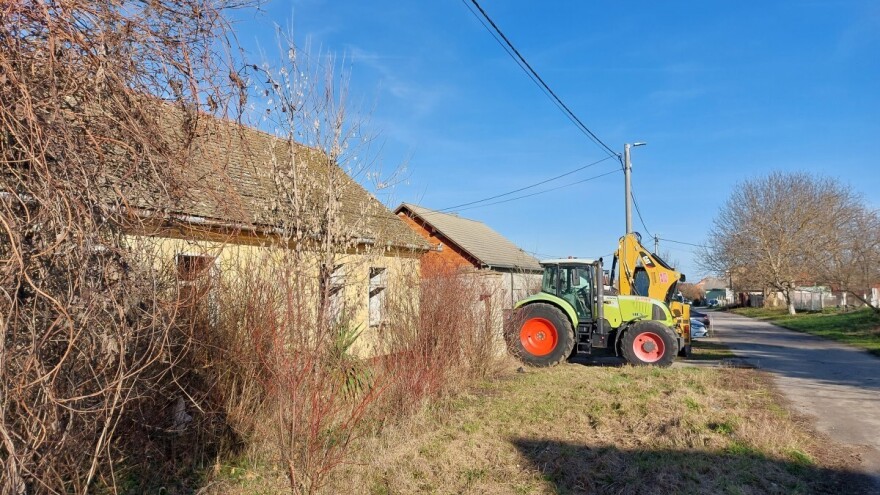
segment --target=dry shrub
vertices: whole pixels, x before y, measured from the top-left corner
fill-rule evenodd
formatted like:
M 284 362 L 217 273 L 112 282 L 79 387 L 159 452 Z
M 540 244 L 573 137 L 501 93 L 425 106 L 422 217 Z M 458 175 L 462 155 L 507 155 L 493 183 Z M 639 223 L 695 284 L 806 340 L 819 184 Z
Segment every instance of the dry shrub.
M 355 306 L 334 311 L 330 302 L 328 272 L 317 269 L 319 257 L 314 252 L 291 249 L 245 263 L 224 281 L 219 298 L 219 322 L 211 340 L 213 352 L 201 368 L 223 372 L 213 377 L 216 399 L 223 404 L 226 422 L 255 455 L 280 466 L 293 493 L 314 493 L 326 485 L 340 466 L 351 460 L 356 439 L 379 433 L 383 425 L 402 420 L 438 399 L 455 394 L 493 372 L 498 361 L 496 325 L 487 319 L 486 284 L 472 274 L 454 271 L 403 277 L 400 284 L 389 287 L 386 324 L 379 334 L 382 353 L 370 359 L 359 358 L 351 350 L 362 329 L 350 323 Z
M 274 257 L 270 254 L 235 271 L 220 295 L 220 320 L 213 343 L 223 351 L 215 354 L 212 364 L 225 373 L 217 379 L 218 394 L 223 396 L 229 423 L 251 445 L 269 444 L 256 453 L 279 463 L 288 480 L 292 493 L 313 493 L 322 487 L 330 472 L 346 459 L 349 444 L 356 434 L 367 407 L 382 390 L 361 359 L 350 353 L 361 329 L 351 324 L 348 311 L 334 312 L 329 303 L 328 274 L 316 268 L 313 254 L 294 250 Z
M 199 111 L 221 111 L 230 94 L 242 89 L 233 80 L 217 84 L 214 75 L 230 73 L 222 64 L 225 2 L 194 0 L 131 2 L 66 0 L 55 2 L 13 0 L 0 6 L 0 260 L 0 395 L 3 401 L 0 416 L 0 489 L 3 493 L 84 492 L 99 482 L 114 486 L 119 472 L 113 465 L 141 446 L 137 437 L 122 438 L 121 431 L 143 433 L 168 428 L 167 402 L 173 401 L 176 377 L 170 370 L 188 332 L 176 333 L 177 306 L 171 279 L 127 243 L 124 234 L 144 228 L 135 206 L 146 208 L 172 203 L 186 190 L 178 172 L 184 170 Z M 164 110 L 173 107 L 180 117 L 171 127 L 162 121 Z
M 317 269 L 317 253 L 295 249 L 280 253 L 277 258 L 252 261 L 247 266 L 261 268 L 235 271 L 220 297 L 220 321 L 212 342 L 221 350 L 208 367 L 224 370 L 216 379 L 217 394 L 224 397 L 227 422 L 257 456 L 279 464 L 293 493 L 313 493 L 323 488 L 340 466 L 351 461 L 356 440 L 380 433 L 382 425 L 402 420 L 434 401 L 454 394 L 493 372 L 498 361 L 496 327 L 487 318 L 486 285 L 475 275 L 457 271 L 413 274 L 392 287 L 386 304 L 387 322 L 380 334 L 382 354 L 366 360 L 353 354 L 352 345 L 362 329 L 351 324 L 352 306 L 334 312 L 329 301 L 327 272 Z
M 425 403 L 464 388 L 475 381 L 489 376 L 496 368 L 499 357 L 497 350 L 497 298 L 491 285 L 487 284 L 475 273 L 449 266 L 423 264 L 420 279 L 415 274 L 394 290 L 389 301 L 389 323 L 384 330 L 383 341 L 389 353 L 378 360 L 380 368 L 389 376 L 388 390 L 382 400 L 386 413 L 405 415 L 420 409 Z M 415 301 L 407 295 L 416 293 L 420 296 Z

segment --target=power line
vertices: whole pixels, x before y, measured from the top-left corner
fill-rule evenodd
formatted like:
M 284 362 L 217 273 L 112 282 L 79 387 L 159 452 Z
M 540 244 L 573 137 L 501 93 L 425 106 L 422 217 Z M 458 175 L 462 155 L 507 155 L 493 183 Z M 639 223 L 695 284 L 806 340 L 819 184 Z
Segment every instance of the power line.
M 695 256 L 699 256 L 703 254 L 696 250 L 683 247 L 668 247 L 668 246 L 663 248 L 671 252 L 687 253 Z
M 568 259 L 569 257 L 567 254 L 566 256 L 560 255 L 553 255 L 545 253 L 536 252 L 523 249 L 523 251 L 529 254 L 536 256 L 540 259 Z M 615 253 L 609 253 L 599 256 L 595 257 L 591 256 L 581 257 L 579 256 L 573 257 L 570 259 L 596 259 L 610 257 Z
M 670 242 L 672 243 L 691 246 L 699 248 L 707 248 L 707 246 L 701 244 L 697 244 L 688 242 L 669 239 L 657 237 L 651 234 L 645 223 L 643 218 L 637 201 L 635 197 L 634 190 L 631 189 L 631 197 L 634 205 L 641 224 L 645 231 L 649 237 L 654 238 L 658 241 Z
M 460 208 L 455 212 L 485 207 L 505 203 L 538 195 L 594 180 L 607 176 L 620 171 L 616 167 L 615 169 L 593 176 L 587 178 L 536 192 L 507 199 L 483 204 L 479 204 L 465 208 Z M 435 214 L 450 214 L 453 212 L 437 210 L 431 210 L 421 215 L 423 216 L 427 216 Z
M 687 242 L 668 239 L 663 238 L 659 238 L 660 241 L 668 242 L 696 247 L 705 249 L 709 247 L 708 246 Z
M 545 253 L 535 252 L 537 251 L 531 251 L 523 249 L 523 251 L 538 258 L 539 260 L 542 259 L 555 259 L 562 258 L 562 256 L 549 254 Z
M 584 179 L 548 189 L 516 197 L 494 202 L 472 206 L 467 208 L 462 208 L 456 211 L 461 211 L 500 204 L 526 198 L 550 192 L 575 185 L 598 179 L 605 176 L 618 172 L 619 170 L 615 169 L 610 171 Z
M 505 51 L 527 75 L 556 105 L 576 127 L 611 157 L 619 157 L 619 154 L 612 149 L 584 124 L 547 84 L 525 59 L 480 5 L 477 0 L 469 0 L 479 11 L 479 16 L 469 4 L 467 0 L 461 0 L 470 12 L 474 15 Z M 486 21 L 492 27 L 487 26 Z
M 439 211 L 447 211 L 456 209 L 464 206 L 468 206 L 479 203 L 492 200 L 529 189 L 558 179 L 599 164 L 613 157 L 606 157 L 604 158 L 548 179 L 517 189 L 493 196 L 474 201 L 440 209 Z
M 636 200 L 634 192 L 631 187 L 630 194 L 631 198 L 635 207 L 639 220 L 649 237 L 654 237 L 650 232 L 646 225 L 641 213 L 638 203 Z

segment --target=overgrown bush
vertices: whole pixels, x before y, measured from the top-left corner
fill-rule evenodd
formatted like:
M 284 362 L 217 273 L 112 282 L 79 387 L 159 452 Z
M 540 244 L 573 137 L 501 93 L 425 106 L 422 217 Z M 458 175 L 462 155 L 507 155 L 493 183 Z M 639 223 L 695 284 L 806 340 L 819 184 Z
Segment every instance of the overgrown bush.
M 499 297 L 492 286 L 484 282 L 478 274 L 451 267 L 425 264 L 420 278 L 413 277 L 402 282 L 389 301 L 389 322 L 382 335 L 388 354 L 378 359 L 380 367 L 393 378 L 388 385 L 388 390 L 381 401 L 387 413 L 406 414 L 421 407 L 427 402 L 465 387 L 475 380 L 488 376 L 498 365 L 499 321 Z M 416 300 L 405 296 L 414 293 L 419 294 Z
M 235 270 L 224 282 L 218 300 L 219 321 L 201 369 L 216 369 L 214 392 L 224 406 L 226 422 L 254 455 L 282 468 L 294 493 L 313 493 L 321 489 L 339 466 L 351 459 L 351 448 L 359 437 L 379 434 L 385 424 L 400 421 L 436 400 L 454 394 L 494 371 L 499 361 L 497 328 L 487 312 L 493 310 L 487 288 L 477 275 L 454 271 L 410 275 L 397 279 L 386 302 L 385 326 L 367 330 L 353 325 L 351 315 L 360 308 L 349 306 L 338 312 L 332 311 L 311 254 L 293 252 L 268 260 L 271 255 Z M 354 352 L 355 342 L 360 344 L 361 352 Z
M 0 396 L 3 400 L 0 415 L 0 490 L 4 493 L 82 493 L 97 484 L 117 485 L 121 458 L 132 460 L 128 446 L 143 447 L 138 439 L 170 427 L 169 405 L 181 391 L 173 371 L 181 347 L 188 347 L 186 329 L 178 331 L 176 299 L 163 297 L 173 290 L 173 283 L 152 261 L 133 252 L 124 234 L 146 228 L 139 209 L 177 202 L 188 188 L 181 179 L 200 112 L 224 112 L 227 98 L 241 89 L 224 63 L 225 1 L 188 0 L 135 2 L 65 0 L 54 2 L 22 0 L 3 3 L 0 13 L 0 259 Z M 167 108 L 180 117 L 171 126 L 163 120 Z
M 294 256 L 281 255 L 280 259 L 265 263 L 260 270 L 240 269 L 221 301 L 222 313 L 219 331 L 225 349 L 213 364 L 225 370 L 227 375 L 218 383 L 227 399 L 226 406 L 232 413 L 231 424 L 253 443 L 267 442 L 270 447 L 257 452 L 280 464 L 294 493 L 313 493 L 321 487 L 332 469 L 344 460 L 348 447 L 368 406 L 382 390 L 361 359 L 350 352 L 360 329 L 352 325 L 345 314 L 331 314 L 314 266 Z
M 334 267 L 340 256 L 363 248 L 360 230 L 374 211 L 342 202 L 353 175 L 367 172 L 355 160 L 359 143 L 370 143 L 344 111 L 344 82 L 297 65 L 294 48 L 280 69 L 250 66 L 262 76 L 256 86 L 228 61 L 224 10 L 231 2 L 194 0 L 131 2 L 69 0 L 49 3 L 24 0 L 0 7 L 0 271 L 0 456 L 1 493 L 194 492 L 210 462 L 267 441 L 268 455 L 282 466 L 294 493 L 314 493 L 346 458 L 352 439 L 489 373 L 494 358 L 494 298 L 479 279 L 459 272 L 414 274 L 409 283 L 389 290 L 386 324 L 378 330 L 380 356 L 368 362 L 351 352 L 362 329 L 330 307 L 327 267 Z M 269 171 L 276 196 L 262 213 L 272 217 L 271 260 L 239 266 L 216 280 L 202 279 L 200 267 L 188 267 L 194 277 L 182 276 L 180 262 L 150 247 L 148 240 L 161 237 L 164 229 L 189 227 L 169 214 L 213 194 L 217 203 L 237 203 L 224 186 L 212 191 L 192 175 L 195 142 L 212 116 L 236 118 L 253 94 L 261 94 L 258 125 L 272 128 L 275 148 L 290 151 L 251 157 Z M 307 145 L 310 159 L 320 159 L 322 174 L 309 179 L 298 142 Z M 341 221 L 346 208 L 361 208 L 352 223 Z M 223 177 L 222 170 L 207 169 L 204 176 Z

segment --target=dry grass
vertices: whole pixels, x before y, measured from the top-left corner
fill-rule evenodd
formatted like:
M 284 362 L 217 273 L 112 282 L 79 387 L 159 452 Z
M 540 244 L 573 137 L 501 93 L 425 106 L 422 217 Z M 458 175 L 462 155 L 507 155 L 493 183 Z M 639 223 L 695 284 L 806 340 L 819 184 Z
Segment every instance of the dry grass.
M 807 493 L 831 491 L 862 482 L 846 470 L 851 453 L 832 446 L 812 432 L 807 424 L 785 412 L 763 375 L 752 370 L 684 368 L 606 368 L 569 364 L 550 369 L 511 373 L 418 416 L 404 426 L 392 428 L 360 445 L 359 460 L 341 469 L 334 488 L 337 492 L 410 493 Z
M 549 369 L 520 368 L 519 362 L 506 361 L 497 378 L 423 404 L 422 409 L 376 430 L 372 423 L 355 442 L 345 464 L 337 468 L 323 493 L 403 493 L 736 493 L 860 493 L 867 490 L 868 480 L 848 469 L 858 463 L 858 452 L 839 446 L 814 431 L 808 420 L 791 414 L 765 374 L 754 370 L 684 366 L 663 369 L 566 364 Z M 255 453 L 249 457 L 216 465 L 206 492 L 221 494 L 277 493 L 284 485 L 281 467 L 265 460 L 273 456 Z M 701 340 L 695 350 L 696 357 L 719 361 L 732 356 L 724 346 Z

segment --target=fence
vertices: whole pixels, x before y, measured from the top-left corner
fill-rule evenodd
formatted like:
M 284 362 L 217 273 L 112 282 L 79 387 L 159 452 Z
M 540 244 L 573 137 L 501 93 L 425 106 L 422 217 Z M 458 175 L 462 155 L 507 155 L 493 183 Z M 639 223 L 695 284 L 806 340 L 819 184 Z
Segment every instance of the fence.
M 798 290 L 792 292 L 792 301 L 796 310 L 803 311 L 820 311 L 826 308 L 841 307 L 857 308 L 866 306 L 864 302 L 846 292 L 831 292 L 816 290 Z M 771 307 L 784 306 L 784 298 L 781 292 L 769 294 L 766 299 L 760 295 L 754 294 L 750 295 L 750 302 L 752 306 L 759 307 L 765 302 Z M 861 296 L 876 307 L 880 301 L 880 290 L 873 288 Z
M 813 291 L 793 291 L 791 296 L 793 304 L 796 310 L 805 311 L 820 311 L 826 307 L 833 307 L 838 305 L 838 298 L 829 292 Z

